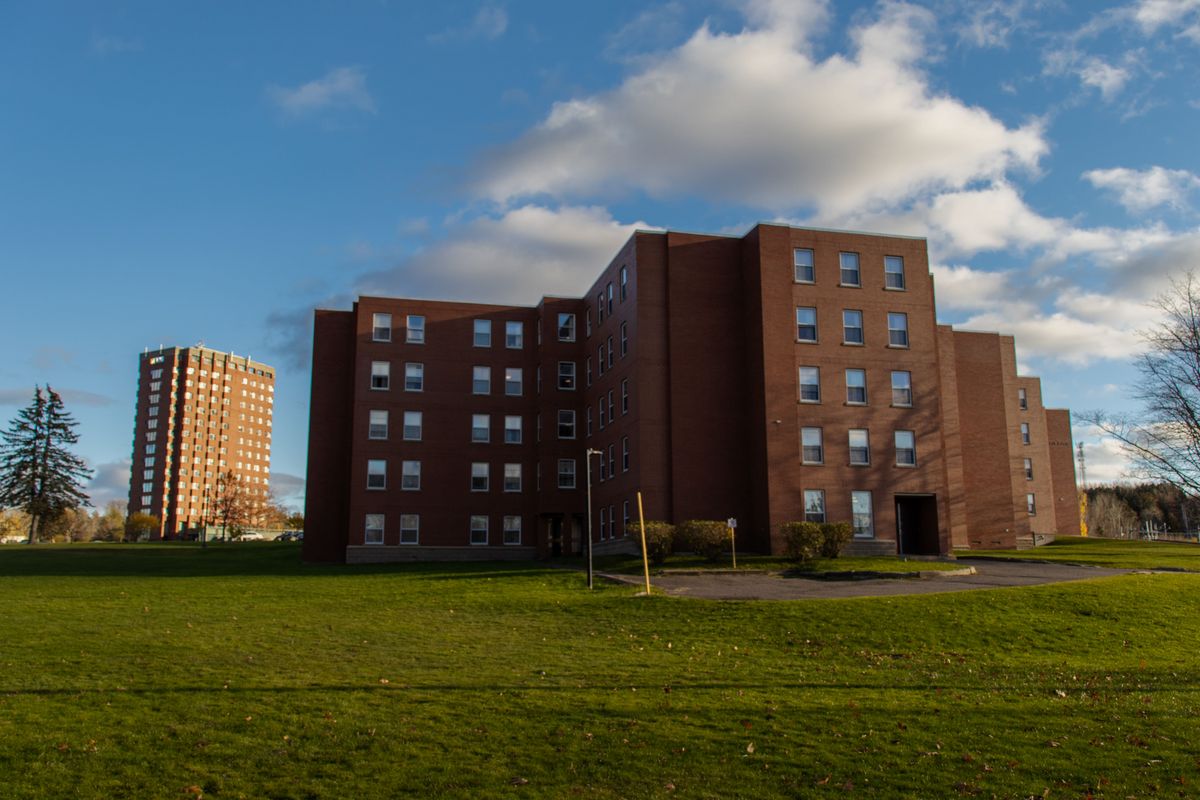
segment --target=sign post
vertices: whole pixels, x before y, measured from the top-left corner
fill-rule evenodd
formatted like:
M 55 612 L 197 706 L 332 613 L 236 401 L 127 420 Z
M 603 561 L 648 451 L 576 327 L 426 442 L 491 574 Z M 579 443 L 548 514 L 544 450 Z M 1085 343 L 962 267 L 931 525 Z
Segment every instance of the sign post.
M 735 534 L 737 526 L 737 522 L 736 518 L 731 517 L 727 519 L 727 525 L 729 529 L 731 540 L 731 547 L 733 567 L 736 570 L 736 547 Z
M 643 559 L 645 580 L 645 590 L 648 597 L 651 593 L 651 589 L 648 565 L 648 555 L 645 531 L 644 512 L 641 492 L 639 490 L 637 494 L 639 521 L 641 536 L 641 543 Z

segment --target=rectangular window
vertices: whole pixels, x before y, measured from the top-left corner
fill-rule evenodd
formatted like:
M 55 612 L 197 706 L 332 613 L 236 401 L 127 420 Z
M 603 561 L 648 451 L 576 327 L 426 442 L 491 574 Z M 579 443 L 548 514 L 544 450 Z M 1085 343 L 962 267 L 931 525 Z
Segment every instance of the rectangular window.
M 471 465 L 471 473 L 470 488 L 472 492 L 485 492 L 489 490 L 490 473 L 489 464 L 485 462 L 473 462 Z
M 824 490 L 804 490 L 804 513 L 805 521 L 812 522 L 822 523 L 826 521 L 825 507 L 825 495 Z
M 576 412 L 573 410 L 559 410 L 557 415 L 558 421 L 558 439 L 575 439 L 576 417 Z
M 400 518 L 400 544 L 405 545 L 414 545 L 419 543 L 419 531 L 420 517 L 416 514 L 402 514 Z
M 623 379 L 621 383 L 621 411 L 622 415 L 626 415 L 629 410 L 629 398 L 628 379 Z
M 1030 428 L 1028 423 L 1020 423 L 1020 432 L 1023 445 L 1030 445 L 1031 441 Z
M 1028 458 L 1023 458 L 1023 464 L 1024 472 L 1026 480 L 1033 480 L 1033 470 L 1032 459 Z
M 486 414 L 472 414 L 471 441 L 477 443 L 486 443 L 490 441 L 490 415 Z
M 575 489 L 576 485 L 576 463 L 574 459 L 559 459 L 558 463 L 557 480 L 558 489 Z
M 817 342 L 817 313 L 816 308 L 808 307 L 796 307 L 797 340 L 803 342 Z
M 372 335 L 373 341 L 382 342 L 390 342 L 392 338 L 392 318 L 390 313 L 373 313 L 373 330 Z
M 423 436 L 423 412 L 417 411 L 405 411 L 403 415 L 403 439 L 406 441 L 420 441 Z
M 628 272 L 627 267 L 622 266 L 619 273 L 620 300 L 623 302 L 627 299 Z
M 614 392 L 611 388 L 607 393 L 607 402 L 608 414 L 610 423 L 615 422 L 615 413 Z
M 843 343 L 860 345 L 864 343 L 863 330 L 863 319 L 861 310 L 843 310 Z
M 519 516 L 504 516 L 503 521 L 503 539 L 504 545 L 509 545 L 518 546 L 521 544 L 522 532 L 522 518 Z
M 849 463 L 852 465 L 869 465 L 870 461 L 870 454 L 868 429 L 850 429 L 848 433 L 849 455 Z
M 381 514 L 365 514 L 365 524 L 364 543 L 367 545 L 380 545 L 384 544 L 384 536 L 385 516 Z
M 425 344 L 425 317 L 420 315 L 408 315 L 406 323 L 406 342 L 413 344 Z
M 1034 493 L 1028 493 L 1026 496 L 1027 511 L 1028 515 L 1032 516 L 1036 515 L 1036 501 Z
M 159 411 L 159 406 L 150 406 L 148 410 L 149 416 L 154 417 L 158 415 Z
M 1028 409 L 1028 402 L 1027 393 L 1024 388 L 1018 388 L 1018 399 L 1019 409 L 1023 411 Z
M 604 451 L 601 449 L 597 452 L 598 458 L 598 469 L 599 479 L 602 483 L 607 477 L 607 464 Z
M 156 444 L 148 444 L 145 448 L 145 453 L 148 455 L 152 455 L 156 453 Z
M 142 489 L 143 493 L 153 491 L 153 483 L 144 483 Z
M 491 375 L 491 368 L 487 366 L 473 366 L 472 377 L 472 393 L 476 395 L 486 395 L 490 394 Z
M 385 390 L 389 389 L 390 383 L 390 362 L 373 361 L 371 365 L 371 377 L 370 388 L 373 390 Z
M 574 314 L 568 313 L 558 313 L 558 340 L 561 342 L 574 342 L 576 339 L 576 318 Z
M 483 515 L 470 515 L 470 545 L 488 545 L 488 517 Z
M 799 370 L 799 401 L 806 403 L 820 403 L 820 371 L 818 367 L 802 366 Z
M 841 252 L 839 255 L 840 271 L 840 285 L 857 287 L 861 285 L 859 262 L 859 254 L 851 252 Z
M 615 443 L 609 445 L 607 454 L 608 458 L 609 477 L 610 479 L 615 477 L 617 472 L 616 449 Z
M 800 283 L 815 283 L 815 273 L 814 250 L 798 248 L 794 250 L 794 281 Z
M 592 360 L 590 356 L 585 359 L 585 386 L 590 388 L 592 384 Z
M 913 403 L 911 383 L 911 374 L 907 371 L 893 371 L 891 374 L 892 396 L 892 405 L 899 407 L 911 407 Z
M 802 462 L 808 464 L 819 464 L 823 463 L 822 429 L 815 427 L 806 427 L 801 429 Z
M 620 347 L 620 356 L 623 358 L 627 356 L 628 352 L 628 327 L 627 322 L 622 322 L 619 329 Z
M 149 383 L 149 388 L 151 392 L 159 392 L 161 389 L 161 382 L 157 381 Z M 151 402 L 157 402 L 157 400 L 151 400 Z
M 907 348 L 909 344 L 907 317 L 906 313 L 889 312 L 887 316 L 888 318 L 889 346 Z
M 160 394 L 151 394 L 148 398 L 148 402 L 152 405 L 160 403 Z
M 867 394 L 865 370 L 859 369 L 848 369 L 845 371 L 846 385 L 846 403 L 854 405 L 865 405 L 867 402 Z
M 613 311 L 614 291 L 613 285 L 610 281 L 606 286 L 607 306 L 607 312 L 611 315 Z
M 151 370 L 150 376 L 152 380 L 157 380 L 161 379 L 163 370 L 161 369 Z
M 523 348 L 523 323 L 519 321 L 507 321 L 505 324 L 505 344 L 507 349 L 519 349 Z
M 614 341 L 612 335 L 607 338 L 607 360 L 606 365 L 607 369 L 612 369 L 614 362 Z
M 872 493 L 868 491 L 851 491 L 851 498 L 853 534 L 855 538 L 874 538 Z
M 605 313 L 604 296 L 603 292 L 600 292 L 597 297 L 597 325 L 603 324 Z
M 506 415 L 504 419 L 504 442 L 507 444 L 520 444 L 522 441 L 522 418 L 518 415 Z
M 630 442 L 628 436 L 622 438 L 622 472 L 628 472 L 630 467 Z
M 586 436 L 591 438 L 593 431 L 593 419 L 592 410 L 589 404 L 585 411 L 586 421 Z
M 508 463 L 504 465 L 503 492 L 522 492 L 522 465 L 519 463 Z
M 405 363 L 405 391 L 423 392 L 424 365 L 420 363 Z
M 523 392 L 523 369 L 510 367 L 505 369 L 505 394 L 508 396 L 521 396 Z
M 591 310 L 588 308 L 585 312 L 585 336 L 589 338 L 592 334 L 592 329 Z
M 386 460 L 378 459 L 370 459 L 367 463 L 367 489 L 386 489 Z
M 149 456 L 144 459 L 144 467 L 153 467 L 155 464 L 155 457 Z
M 576 363 L 572 361 L 560 361 L 558 364 L 558 389 L 565 390 L 573 391 L 576 387 Z
M 147 470 L 144 470 L 143 475 L 143 480 L 152 480 L 154 476 L 154 472 L 151 468 Z
M 599 510 L 599 522 L 598 529 L 599 537 L 602 541 L 606 538 L 605 531 L 606 531 L 607 509 L 602 506 Z
M 368 439 L 385 440 L 388 438 L 388 410 L 369 410 L 369 424 Z
M 604 360 L 604 349 L 603 344 L 597 345 L 597 372 L 598 376 L 602 376 L 604 373 L 605 358 Z
M 491 347 L 492 330 L 492 324 L 490 320 L 478 319 L 473 321 L 473 346 L 478 347 Z
M 885 288 L 895 290 L 903 290 L 906 288 L 905 284 L 904 261 L 902 257 L 896 256 L 884 256 Z
M 915 441 L 915 437 L 912 431 L 897 430 L 895 434 L 896 466 L 916 466 Z
M 599 430 L 604 430 L 606 423 L 606 406 L 603 396 L 598 400 Z
M 412 491 L 419 490 L 421 481 L 421 461 L 402 461 L 402 479 L 401 490 Z

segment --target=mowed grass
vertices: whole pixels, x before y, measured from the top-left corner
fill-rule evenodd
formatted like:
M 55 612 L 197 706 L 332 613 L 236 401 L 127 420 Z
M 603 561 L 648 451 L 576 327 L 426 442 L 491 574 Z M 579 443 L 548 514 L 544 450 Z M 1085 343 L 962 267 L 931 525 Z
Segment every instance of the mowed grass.
M 1108 539 L 1093 537 L 1061 537 L 1050 543 L 1029 550 L 996 551 L 958 551 L 957 556 L 967 558 L 1011 558 L 1137 569 L 1161 569 L 1200 572 L 1200 544 Z
M 838 573 L 873 572 L 905 573 L 935 570 L 946 571 L 962 569 L 963 565 L 951 561 L 905 560 L 895 557 L 858 557 L 820 558 L 804 563 L 777 556 L 747 554 L 737 556 L 737 571 L 767 571 L 790 572 L 798 574 L 831 575 Z M 728 554 L 717 562 L 690 554 L 673 554 L 661 565 L 650 564 L 651 574 L 668 570 L 733 570 L 731 558 Z M 643 574 L 644 566 L 641 556 L 607 555 L 594 558 L 594 570 L 621 574 Z M 584 560 L 574 557 L 568 563 L 582 569 Z
M 1056 586 L 912 597 L 778 603 L 724 603 L 634 595 L 635 588 L 603 584 L 588 593 L 579 574 L 532 564 L 301 566 L 295 545 L 251 544 L 218 547 L 119 545 L 0 547 L 0 798 L 156 798 L 639 797 L 1179 797 L 1198 792 L 1200 575 L 1133 575 Z

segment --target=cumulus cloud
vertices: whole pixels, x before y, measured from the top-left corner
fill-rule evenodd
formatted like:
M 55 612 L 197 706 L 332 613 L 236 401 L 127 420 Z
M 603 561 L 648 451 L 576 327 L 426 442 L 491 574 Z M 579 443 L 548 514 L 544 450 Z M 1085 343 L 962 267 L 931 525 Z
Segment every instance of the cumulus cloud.
M 125 459 L 117 461 L 98 464 L 94 468 L 93 478 L 85 489 L 94 508 L 102 509 L 110 502 L 114 501 L 127 502 L 130 484 L 131 459 Z
M 376 113 L 376 104 L 366 87 L 366 75 L 361 67 L 347 66 L 333 69 L 321 77 L 293 88 L 272 85 L 267 88 L 267 95 L 280 110 L 291 116 L 306 116 L 329 110 L 348 109 L 371 113 Z
M 1152 34 L 1164 27 L 1179 27 L 1181 34 L 1200 43 L 1200 0 L 1140 0 L 1130 7 L 1133 18 L 1146 34 Z
M 566 199 L 641 191 L 654 196 L 694 195 L 778 211 L 816 208 L 828 214 L 869 206 L 894 206 L 926 191 L 964 188 L 977 180 L 998 178 L 1013 168 L 1035 169 L 1047 146 L 1038 122 L 1011 129 L 985 111 L 932 89 L 919 67 L 934 20 L 929 11 L 902 3 L 884 2 L 874 18 L 852 30 L 853 53 L 816 60 L 806 52 L 808 37 L 824 23 L 825 4 L 762 1 L 748 6 L 752 27 L 737 33 L 721 33 L 704 26 L 682 45 L 648 62 L 612 90 L 556 103 L 543 121 L 513 142 L 488 153 L 475 168 L 477 193 L 501 203 L 543 195 Z
M 963 265 L 950 266 L 932 265 L 931 270 L 935 280 L 936 303 L 939 311 L 978 310 L 994 306 L 997 298 L 1007 297 L 1011 292 L 1010 277 L 1007 273 L 986 271 Z
M 508 25 L 508 16 L 506 10 L 501 6 L 490 4 L 485 4 L 479 8 L 468 24 L 462 27 L 453 27 L 427 37 L 431 43 L 442 43 L 455 40 L 462 41 L 483 39 L 488 40 L 494 40 L 500 38 L 506 32 Z
M 1084 173 L 1082 177 L 1096 187 L 1114 194 L 1118 202 L 1128 210 L 1135 213 L 1143 213 L 1160 206 L 1167 206 L 1178 209 L 1186 207 L 1188 194 L 1200 187 L 1200 178 L 1188 171 L 1155 166 L 1145 170 L 1137 170 L 1126 168 L 1096 169 Z

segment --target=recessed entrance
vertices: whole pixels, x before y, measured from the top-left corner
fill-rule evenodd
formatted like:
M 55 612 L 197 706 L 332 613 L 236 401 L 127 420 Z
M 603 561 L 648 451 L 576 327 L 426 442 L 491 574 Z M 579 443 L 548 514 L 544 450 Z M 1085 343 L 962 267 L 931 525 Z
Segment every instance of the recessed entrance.
M 895 495 L 898 551 L 901 555 L 940 555 L 937 503 L 935 495 Z

